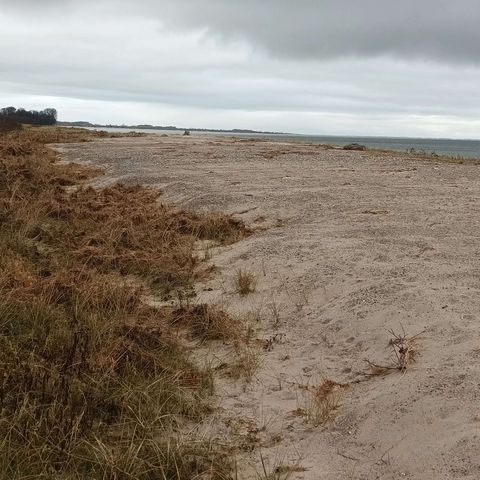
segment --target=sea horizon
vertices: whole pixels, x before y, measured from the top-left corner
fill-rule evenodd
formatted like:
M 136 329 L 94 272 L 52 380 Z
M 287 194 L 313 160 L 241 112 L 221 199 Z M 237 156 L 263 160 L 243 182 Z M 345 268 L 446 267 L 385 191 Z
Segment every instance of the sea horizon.
M 457 158 L 480 159 L 480 139 L 461 139 L 441 138 L 390 136 L 341 135 L 315 135 L 292 133 L 278 133 L 273 134 L 255 133 L 224 132 L 201 130 L 202 131 L 191 130 L 191 135 L 231 136 L 249 138 L 260 138 L 270 140 L 320 144 L 331 144 L 339 147 L 353 143 L 359 143 L 371 149 L 389 150 L 401 152 L 412 151 L 422 153 L 442 155 Z M 142 133 L 176 135 L 183 135 L 184 129 L 175 130 L 128 128 L 128 130 Z M 93 130 L 120 131 L 125 131 L 125 127 L 85 127 Z

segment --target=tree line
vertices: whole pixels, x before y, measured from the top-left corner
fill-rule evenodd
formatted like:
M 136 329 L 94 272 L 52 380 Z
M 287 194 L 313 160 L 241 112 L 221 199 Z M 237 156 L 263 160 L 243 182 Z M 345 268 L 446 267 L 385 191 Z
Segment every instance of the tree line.
M 0 108 L 0 120 L 7 120 L 23 124 L 42 125 L 54 125 L 57 121 L 57 111 L 53 108 L 47 108 L 41 111 L 31 110 L 27 110 L 23 108 L 14 108 L 16 107 L 8 107 Z

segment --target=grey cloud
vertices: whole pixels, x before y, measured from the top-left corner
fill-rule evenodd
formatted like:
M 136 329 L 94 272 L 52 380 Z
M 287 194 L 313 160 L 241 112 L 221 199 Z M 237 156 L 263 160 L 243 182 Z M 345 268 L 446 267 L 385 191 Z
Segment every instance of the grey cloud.
M 319 59 L 353 56 L 357 57 L 386 56 L 415 59 L 429 59 L 453 62 L 480 63 L 480 30 L 478 26 L 480 18 L 480 3 L 476 0 L 244 0 L 135 0 L 105 0 L 101 2 L 90 0 L 79 2 L 72 0 L 0 0 L 0 8 L 14 9 L 28 15 L 29 10 L 38 13 L 48 6 L 53 6 L 57 9 L 74 11 L 104 8 L 157 19 L 170 27 L 185 28 L 204 28 L 222 41 L 239 40 L 247 41 L 255 48 L 280 57 Z
M 477 93 L 480 76 L 479 31 L 475 24 L 480 12 L 480 5 L 473 1 L 407 0 L 400 2 L 372 0 L 230 0 L 82 0 L 0 0 L 0 93 L 23 94 L 69 99 L 165 107 L 172 111 L 201 111 L 195 123 L 189 117 L 181 123 L 203 125 L 205 112 L 235 126 L 235 118 L 244 118 L 246 128 L 250 119 L 263 118 L 265 122 L 277 121 L 280 129 L 300 131 L 295 119 L 322 116 L 345 120 L 345 128 L 363 128 L 362 119 L 368 119 L 373 133 L 406 124 L 411 116 L 421 116 L 424 128 L 438 123 L 438 118 L 455 118 L 460 130 L 480 116 L 480 100 Z M 271 129 L 272 125 L 265 123 L 258 128 Z
M 317 59 L 344 56 L 356 56 L 360 57 L 381 55 L 449 61 L 480 62 L 480 31 L 478 24 L 480 17 L 480 3 L 476 0 L 307 0 L 245 0 L 241 1 L 215 0 L 165 0 L 161 3 L 150 1 L 144 2 L 150 9 L 157 5 L 158 15 L 182 26 L 208 28 L 212 33 L 227 39 L 244 39 L 280 57 L 309 58 Z

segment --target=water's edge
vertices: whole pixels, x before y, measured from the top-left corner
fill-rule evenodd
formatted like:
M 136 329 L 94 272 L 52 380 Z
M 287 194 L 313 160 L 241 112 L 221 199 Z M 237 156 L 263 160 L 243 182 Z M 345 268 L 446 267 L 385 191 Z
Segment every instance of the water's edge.
M 403 152 L 413 150 L 419 153 L 435 154 L 456 157 L 474 159 L 480 159 L 480 140 L 431 139 L 413 138 L 379 137 L 344 136 L 326 136 L 320 135 L 316 136 L 308 135 L 284 134 L 268 134 L 201 132 L 193 131 L 190 135 L 230 136 L 248 138 L 257 138 L 281 141 L 304 143 L 325 144 L 343 146 L 352 143 L 358 143 L 364 145 L 369 148 L 376 149 L 398 151 Z M 145 129 L 130 129 L 133 131 L 154 134 L 182 135 L 183 131 Z M 124 132 L 127 130 L 119 128 L 102 128 L 102 130 Z

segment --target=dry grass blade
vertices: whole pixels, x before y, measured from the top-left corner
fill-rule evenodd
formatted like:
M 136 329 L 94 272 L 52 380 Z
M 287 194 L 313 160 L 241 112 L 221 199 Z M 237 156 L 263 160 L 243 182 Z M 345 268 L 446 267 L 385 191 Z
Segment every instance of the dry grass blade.
M 423 331 L 413 336 L 408 336 L 402 325 L 402 333 L 399 334 L 392 330 L 387 331 L 391 336 L 391 337 L 388 343 L 392 350 L 392 359 L 389 364 L 383 365 L 377 364 L 367 360 L 367 362 L 370 368 L 370 376 L 382 376 L 397 371 L 406 371 L 412 363 L 415 363 L 418 356 L 419 355 L 418 342 L 419 337 L 424 333 Z
M 392 336 L 389 342 L 393 349 L 396 359 L 396 364 L 399 370 L 403 371 L 412 363 L 414 363 L 418 354 L 419 354 L 417 342 L 418 337 L 424 332 L 411 337 L 408 337 L 402 327 L 402 334 L 397 334 L 392 330 L 388 331 Z

